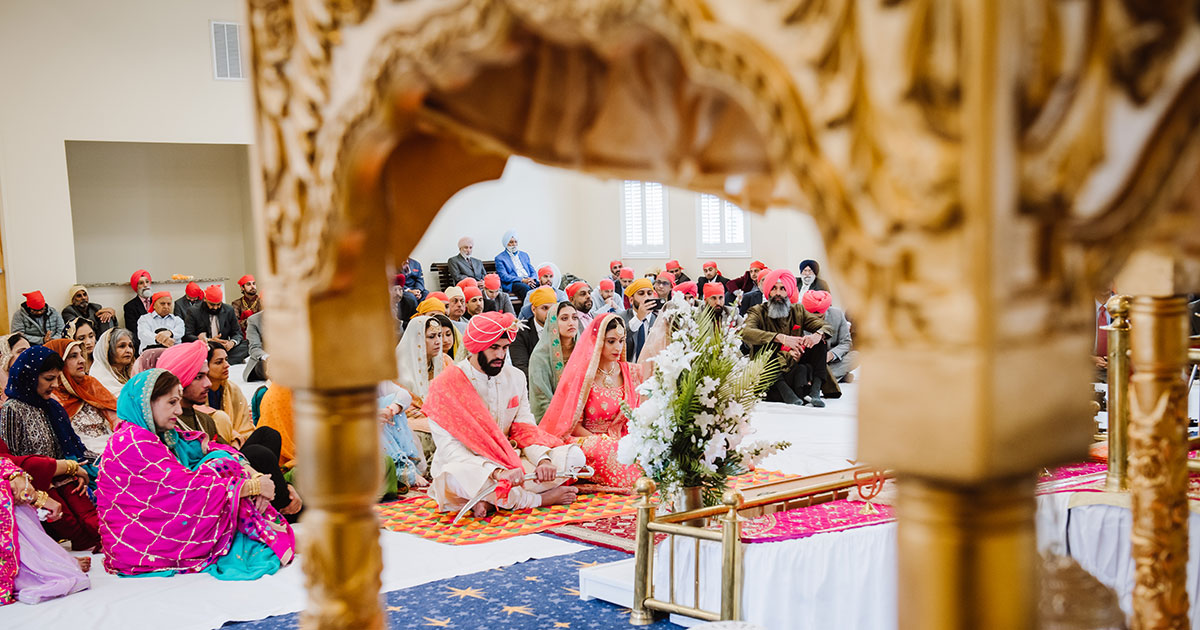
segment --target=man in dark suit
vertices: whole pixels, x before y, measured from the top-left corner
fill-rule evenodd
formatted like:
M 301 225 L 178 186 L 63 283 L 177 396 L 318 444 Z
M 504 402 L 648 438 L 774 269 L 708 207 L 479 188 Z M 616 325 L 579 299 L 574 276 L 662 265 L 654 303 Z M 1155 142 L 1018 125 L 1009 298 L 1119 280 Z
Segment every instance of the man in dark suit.
M 705 283 L 712 281 L 719 282 L 724 286 L 728 286 L 731 280 L 726 278 L 719 270 L 714 260 L 703 263 L 702 269 L 704 275 L 697 280 L 697 290 L 702 296 Z
M 203 302 L 204 292 L 196 282 L 189 282 L 185 288 L 185 296 L 175 301 L 174 309 L 173 311 L 175 315 L 186 321 L 188 312 L 197 307 Z
M 471 278 L 477 281 L 482 281 L 486 274 L 482 261 L 472 256 L 474 241 L 469 237 L 462 237 L 458 243 L 459 254 L 448 259 L 447 264 L 452 283 L 457 284 L 466 278 Z
M 651 328 L 657 319 L 657 309 L 663 304 L 656 296 L 653 286 L 649 279 L 639 278 L 628 285 L 625 290 L 625 294 L 630 303 L 630 307 L 621 314 L 627 329 L 626 345 L 627 361 L 637 362 Z
M 241 330 L 237 315 L 231 305 L 223 303 L 223 291 L 219 285 L 210 285 L 205 291 L 204 302 L 190 311 L 185 319 L 185 327 L 184 342 L 190 342 L 198 339 L 219 342 L 228 352 L 227 360 L 231 364 L 242 364 L 249 354 L 249 349 Z
M 143 316 L 151 312 L 152 306 L 150 299 L 152 295 L 151 284 L 152 280 L 149 272 L 141 268 L 132 274 L 130 284 L 135 293 L 134 297 L 123 306 L 124 322 L 124 327 L 132 332 L 134 348 L 140 348 L 140 342 L 138 338 L 137 329 L 138 320 Z
M 546 285 L 530 292 L 527 296 L 528 301 L 532 308 L 533 316 L 523 321 L 524 326 L 518 333 L 509 348 L 509 354 L 512 364 L 527 375 L 530 356 L 538 342 L 549 313 L 557 304 L 557 297 L 553 289 Z

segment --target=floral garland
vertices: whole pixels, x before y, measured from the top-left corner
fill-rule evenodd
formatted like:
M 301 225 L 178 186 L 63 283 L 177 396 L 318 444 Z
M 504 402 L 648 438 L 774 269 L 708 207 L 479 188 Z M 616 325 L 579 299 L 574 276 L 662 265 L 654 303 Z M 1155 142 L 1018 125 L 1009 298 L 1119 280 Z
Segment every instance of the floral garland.
M 739 330 L 717 325 L 715 313 L 701 304 L 692 306 L 678 293 L 659 317 L 670 317 L 670 342 L 654 359 L 654 373 L 638 388 L 643 400 L 637 409 L 625 409 L 629 433 L 619 442 L 618 459 L 626 465 L 636 463 L 669 495 L 685 487 L 703 487 L 706 506 L 718 503 L 728 477 L 746 472 L 767 456 L 791 445 L 787 442 L 745 441 L 754 431 L 748 420 L 755 406 L 784 367 L 767 352 L 750 359 L 742 354 Z

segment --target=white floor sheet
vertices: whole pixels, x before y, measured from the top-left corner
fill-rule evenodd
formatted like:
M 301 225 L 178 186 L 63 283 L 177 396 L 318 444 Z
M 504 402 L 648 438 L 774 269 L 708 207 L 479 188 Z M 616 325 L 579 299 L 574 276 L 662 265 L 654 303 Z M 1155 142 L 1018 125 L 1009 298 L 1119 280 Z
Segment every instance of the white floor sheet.
M 302 610 L 306 603 L 301 566 L 303 557 L 274 575 L 251 582 L 223 582 L 205 574 L 183 575 L 167 578 L 121 578 L 105 573 L 101 556 L 95 554 L 90 575 L 93 587 L 86 591 L 34 606 L 17 603 L 0 608 L 0 629 L 71 628 L 94 630 L 211 630 L 231 621 L 248 621 Z M 448 578 L 474 573 L 529 560 L 573 553 L 589 548 L 550 536 L 526 536 L 476 545 L 453 546 L 433 542 L 414 536 L 382 530 L 380 537 L 384 561 L 382 593 Z

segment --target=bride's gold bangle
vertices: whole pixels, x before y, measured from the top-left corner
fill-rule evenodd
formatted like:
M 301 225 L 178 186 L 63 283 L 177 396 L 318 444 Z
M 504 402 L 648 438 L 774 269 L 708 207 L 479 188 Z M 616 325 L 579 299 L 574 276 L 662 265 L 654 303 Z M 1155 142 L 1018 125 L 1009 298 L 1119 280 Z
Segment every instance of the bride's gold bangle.
M 41 509 L 49 498 L 47 493 L 43 491 L 36 491 L 34 500 L 31 505 L 36 509 Z
M 78 463 L 74 460 L 67 459 L 69 460 L 65 460 L 67 463 L 67 469 L 66 474 L 72 476 L 76 474 L 80 467 Z

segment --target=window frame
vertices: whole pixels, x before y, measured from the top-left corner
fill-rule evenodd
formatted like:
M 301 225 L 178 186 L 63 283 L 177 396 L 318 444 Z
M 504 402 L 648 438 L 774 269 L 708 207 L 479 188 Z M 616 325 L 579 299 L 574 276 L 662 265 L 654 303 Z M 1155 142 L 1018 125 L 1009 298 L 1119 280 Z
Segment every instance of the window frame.
M 619 202 L 621 253 L 623 258 L 638 259 L 652 259 L 663 258 L 669 255 L 670 249 L 670 229 L 669 190 L 667 186 L 659 182 L 640 180 L 623 180 L 620 185 Z M 662 210 L 663 243 L 659 245 L 633 245 L 628 241 L 627 226 L 626 187 L 630 182 L 635 182 L 641 185 L 642 238 L 644 242 L 646 236 L 647 210 L 646 212 L 647 185 L 654 185 L 658 186 L 662 196 L 661 202 Z
M 749 217 L 749 213 L 735 204 L 719 196 L 700 192 L 696 197 L 695 209 L 696 225 L 696 249 L 698 258 L 745 258 L 752 257 L 751 233 Z M 706 198 L 716 199 L 720 205 L 721 214 L 719 221 L 721 236 L 721 243 L 705 243 L 703 230 L 704 212 L 703 208 Z M 726 213 L 731 208 L 741 213 L 743 238 L 742 243 L 732 244 L 728 242 L 726 233 L 727 221 Z

